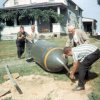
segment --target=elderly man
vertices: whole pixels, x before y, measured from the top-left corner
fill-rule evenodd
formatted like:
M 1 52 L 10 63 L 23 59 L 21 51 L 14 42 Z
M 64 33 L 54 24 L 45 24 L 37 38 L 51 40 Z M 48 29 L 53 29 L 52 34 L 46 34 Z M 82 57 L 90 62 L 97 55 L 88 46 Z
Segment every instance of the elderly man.
M 77 29 L 72 25 L 70 26 L 68 26 L 68 30 L 69 34 L 68 35 L 69 37 L 67 43 L 66 41 L 66 46 L 69 46 L 74 47 L 80 45 L 80 44 L 89 43 L 89 39 L 85 32 L 81 31 L 83 30 Z
M 87 74 L 85 73 L 87 73 L 89 69 L 89 65 L 90 67 L 94 62 L 100 58 L 100 51 L 96 46 L 89 44 L 84 44 L 80 45 L 76 47 L 70 48 L 72 47 L 65 47 L 64 50 L 64 54 L 67 56 L 72 56 L 74 61 L 73 65 L 72 70 L 70 73 L 70 78 L 73 79 L 74 79 L 74 76 L 77 71 L 79 72 L 79 77 L 78 86 L 74 89 L 72 90 L 77 91 L 85 89 L 84 84 L 85 84 L 84 80 Z

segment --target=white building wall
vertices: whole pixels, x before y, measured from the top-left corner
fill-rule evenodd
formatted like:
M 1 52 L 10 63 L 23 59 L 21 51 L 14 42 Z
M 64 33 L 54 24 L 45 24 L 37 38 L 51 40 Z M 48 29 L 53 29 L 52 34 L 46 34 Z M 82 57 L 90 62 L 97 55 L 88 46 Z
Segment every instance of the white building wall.
M 67 4 L 67 1 L 65 0 L 36 0 L 38 1 L 34 0 L 31 0 L 32 3 L 40 3 L 47 2 L 58 3 L 62 3 Z
M 30 4 L 30 0 L 18 0 L 18 5 Z
M 50 0 L 31 0 L 32 3 L 39 3 L 48 2 Z
M 5 3 L 4 7 L 9 7 L 14 6 L 14 0 L 9 0 Z
M 78 19 L 78 21 L 79 27 L 77 28 L 82 29 L 83 29 L 82 19 L 81 15 Z
M 61 25 L 58 23 L 54 23 L 53 26 L 53 32 L 54 34 L 58 34 L 63 33 L 61 34 L 66 33 L 66 27 Z
M 56 3 L 62 3 L 67 4 L 67 1 L 65 0 L 16 0 L 18 3 L 18 5 L 22 5 L 26 4 L 37 3 L 49 2 Z M 8 7 L 17 6 L 15 5 L 14 4 L 14 0 L 9 0 L 5 3 L 4 7 Z
M 2 37 L 1 35 L 1 40 L 15 40 L 17 37 L 17 33 L 19 32 L 20 28 L 20 26 L 12 27 L 10 27 L 6 26 L 1 33 Z M 31 31 L 31 26 L 30 25 L 26 25 L 25 27 L 24 25 L 24 30 L 29 34 L 33 33 Z
M 18 31 L 19 33 L 20 26 L 11 27 L 7 26 L 5 26 L 5 27 L 1 33 L 2 37 L 1 35 L 1 40 L 16 40 L 17 36 Z M 39 36 L 43 35 L 52 36 L 53 34 L 57 34 L 55 35 L 60 36 L 60 34 L 66 33 L 66 27 L 62 26 L 58 23 L 54 23 L 53 26 L 53 32 L 52 33 L 48 32 L 46 33 L 38 34 Z M 24 30 L 29 34 L 33 33 L 31 31 L 31 25 L 24 25 Z

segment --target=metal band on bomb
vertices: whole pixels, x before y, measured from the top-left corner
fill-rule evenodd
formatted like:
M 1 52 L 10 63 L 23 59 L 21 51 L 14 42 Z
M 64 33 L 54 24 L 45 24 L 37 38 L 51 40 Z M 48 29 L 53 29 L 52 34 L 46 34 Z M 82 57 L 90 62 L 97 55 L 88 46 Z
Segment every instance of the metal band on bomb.
M 56 50 L 60 50 L 58 49 L 63 50 L 60 48 L 53 48 L 49 50 L 46 54 L 44 58 L 44 65 L 47 70 L 50 71 L 49 67 L 48 69 L 47 61 L 48 57 L 50 54 L 52 52 Z

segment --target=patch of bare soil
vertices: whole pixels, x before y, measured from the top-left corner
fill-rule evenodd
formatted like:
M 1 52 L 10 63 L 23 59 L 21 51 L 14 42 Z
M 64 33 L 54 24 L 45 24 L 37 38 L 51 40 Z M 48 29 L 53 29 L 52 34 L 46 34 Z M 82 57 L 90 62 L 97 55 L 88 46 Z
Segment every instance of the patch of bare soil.
M 2 84 L 0 84 L 0 88 L 6 89 L 10 89 L 11 91 L 12 92 L 0 98 L 1 100 L 6 98 L 8 97 L 12 97 L 13 100 L 88 100 L 88 96 L 87 96 L 91 91 L 91 87 L 86 84 L 86 89 L 82 91 L 78 92 L 74 92 L 73 93 L 72 88 L 75 87 L 76 83 L 73 85 L 72 86 L 70 81 L 61 81 L 55 80 L 52 78 L 50 78 L 46 76 L 34 75 L 29 75 L 31 76 L 27 76 L 19 77 L 16 81 L 19 85 L 19 86 L 21 89 L 23 93 L 24 94 L 19 94 L 17 90 L 15 89 L 10 81 L 10 80 Z

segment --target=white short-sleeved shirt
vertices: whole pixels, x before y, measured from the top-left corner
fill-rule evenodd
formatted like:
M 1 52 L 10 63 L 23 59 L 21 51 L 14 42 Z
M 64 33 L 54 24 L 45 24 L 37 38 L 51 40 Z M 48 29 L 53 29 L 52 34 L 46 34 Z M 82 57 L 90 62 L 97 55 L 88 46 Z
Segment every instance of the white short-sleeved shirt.
M 76 47 L 72 48 L 72 50 L 73 58 L 74 62 L 78 61 L 82 62 L 86 56 L 94 52 L 98 49 L 96 46 L 89 44 L 84 44 L 80 45 Z

